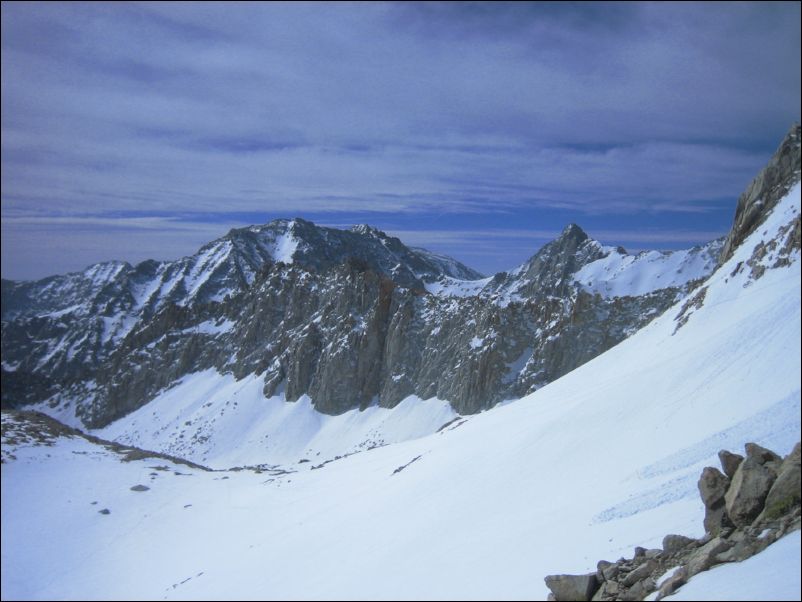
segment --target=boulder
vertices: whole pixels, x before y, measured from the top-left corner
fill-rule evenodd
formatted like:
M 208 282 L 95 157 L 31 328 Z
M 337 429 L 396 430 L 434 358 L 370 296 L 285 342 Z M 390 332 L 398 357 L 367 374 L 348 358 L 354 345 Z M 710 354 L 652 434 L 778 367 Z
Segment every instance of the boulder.
M 771 465 L 776 462 L 772 456 L 776 455 L 754 444 L 747 444 L 747 457 L 739 466 L 725 495 L 725 502 L 726 512 L 732 522 L 738 527 L 749 525 L 761 512 L 768 494 L 777 477 Z
M 687 582 L 688 576 L 686 567 L 682 566 L 675 570 L 671 577 L 668 578 L 660 587 L 658 595 L 656 599 L 659 600 L 674 593 L 678 589 Z
M 765 500 L 764 508 L 756 522 L 776 520 L 801 502 L 800 489 L 802 485 L 802 464 L 800 460 L 800 443 L 797 443 L 793 450 L 782 463 L 777 478 L 774 482 Z
M 732 479 L 739 465 L 743 461 L 744 457 L 739 454 L 732 453 L 726 450 L 722 450 L 717 453 L 724 473 L 728 478 Z
M 650 578 L 645 579 L 637 582 L 626 592 L 620 596 L 620 600 L 628 600 L 637 601 L 642 600 L 649 594 L 654 591 L 655 591 L 656 587 L 654 580 Z
M 672 534 L 664 536 L 663 543 L 663 551 L 667 554 L 673 554 L 682 550 L 696 543 L 694 539 L 680 535 Z
M 702 500 L 705 506 L 705 512 L 704 525 L 706 532 L 716 535 L 725 527 L 730 525 L 725 506 L 725 495 L 730 484 L 730 479 L 715 467 L 705 467 L 699 479 L 698 486 Z
M 782 458 L 774 452 L 754 443 L 745 443 L 745 449 L 747 458 L 752 458 L 758 461 L 762 465 L 768 462 L 782 462 Z
M 623 580 L 623 585 L 630 588 L 638 582 L 643 580 L 650 576 L 657 566 L 657 562 L 653 559 L 649 559 L 630 572 Z
M 618 583 L 614 581 L 609 581 L 603 583 L 593 596 L 592 600 L 613 600 L 617 598 L 620 592 L 620 587 Z
M 728 550 L 734 544 L 720 537 L 716 537 L 694 552 L 689 559 L 686 566 L 688 578 L 708 569 L 716 563 L 716 556 Z
M 557 601 L 590 601 L 599 584 L 594 573 L 583 575 L 571 575 L 567 574 L 557 575 L 550 575 L 544 578 L 546 585 L 551 591 Z
M 597 564 L 597 568 L 596 575 L 598 582 L 602 583 L 608 579 L 605 576 L 605 571 L 610 570 L 610 567 L 615 567 L 615 564 L 605 560 L 600 560 Z

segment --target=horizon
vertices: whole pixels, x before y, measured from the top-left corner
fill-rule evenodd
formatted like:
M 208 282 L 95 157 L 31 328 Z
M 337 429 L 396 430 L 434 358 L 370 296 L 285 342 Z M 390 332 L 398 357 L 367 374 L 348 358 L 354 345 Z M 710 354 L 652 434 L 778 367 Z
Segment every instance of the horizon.
M 413 246 L 445 254 L 487 275 L 514 268 L 574 222 L 600 243 L 633 251 L 685 249 L 725 235 L 732 225 L 736 200 L 777 148 L 791 123 L 800 121 L 800 6 L 794 3 L 701 5 L 515 3 L 322 5 L 116 4 L 2 4 L 2 277 L 29 281 L 78 270 L 102 261 L 176 260 L 231 230 L 291 215 L 333 228 L 367 223 Z
M 133 262 L 113 257 L 88 264 L 78 269 L 67 272 L 48 274 L 41 277 L 26 280 L 2 277 L 13 282 L 33 282 L 84 271 L 96 265 L 110 263 L 126 263 L 134 267 L 140 263 L 150 261 L 168 263 L 180 260 L 197 254 L 203 246 L 225 237 L 233 231 L 268 226 L 276 222 L 290 222 L 298 220 L 305 221 L 318 228 L 323 228 L 347 231 L 362 225 L 370 227 L 388 236 L 397 238 L 408 248 L 422 250 L 451 259 L 455 259 L 465 266 L 483 274 L 483 278 L 490 277 L 500 272 L 504 273 L 511 272 L 537 254 L 543 247 L 557 239 L 563 231 L 571 226 L 576 226 L 590 238 L 606 246 L 623 248 L 627 253 L 632 255 L 652 251 L 667 253 L 678 250 L 683 250 L 705 245 L 716 240 L 724 238 L 727 233 L 693 245 L 669 249 L 657 248 L 630 248 L 623 245 L 607 245 L 587 231 L 579 224 L 572 222 L 565 225 L 562 230 L 556 231 L 542 244 L 538 246 L 520 263 L 492 273 L 485 272 L 446 253 L 439 252 L 427 247 L 409 244 L 401 237 L 390 231 L 386 231 L 371 224 L 365 223 L 346 225 L 332 225 L 317 223 L 299 216 L 293 217 L 277 217 L 265 223 L 234 226 L 223 235 L 202 244 L 192 252 L 182 256 L 159 259 L 150 257 Z

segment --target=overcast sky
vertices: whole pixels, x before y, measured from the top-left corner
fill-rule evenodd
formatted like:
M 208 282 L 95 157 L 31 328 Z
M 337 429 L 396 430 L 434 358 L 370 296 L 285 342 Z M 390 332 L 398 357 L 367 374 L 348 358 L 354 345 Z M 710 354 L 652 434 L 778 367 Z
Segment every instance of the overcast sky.
M 232 228 L 296 215 L 329 226 L 371 223 L 413 245 L 447 253 L 488 274 L 516 266 L 573 221 L 605 244 L 620 244 L 630 249 L 688 247 L 724 234 L 731 224 L 736 198 L 770 156 L 800 113 L 800 3 L 426 3 L 217 4 L 2 2 L 2 277 L 24 280 L 79 269 L 99 260 L 177 259 Z

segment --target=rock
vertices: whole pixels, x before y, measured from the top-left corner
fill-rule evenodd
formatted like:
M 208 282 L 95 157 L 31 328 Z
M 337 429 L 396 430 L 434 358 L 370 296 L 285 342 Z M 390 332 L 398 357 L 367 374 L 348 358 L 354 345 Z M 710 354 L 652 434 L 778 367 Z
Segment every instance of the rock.
M 645 555 L 646 551 L 646 549 L 642 547 L 639 546 L 634 549 L 634 552 L 633 559 L 636 559 L 641 557 Z
M 702 500 L 706 507 L 710 507 L 714 503 L 723 498 L 729 485 L 729 479 L 722 472 L 715 468 L 711 467 L 705 467 L 698 482 L 698 486 Z
M 718 265 L 723 265 L 733 254 L 734 250 L 761 224 L 777 203 L 794 183 L 799 181 L 800 147 L 800 124 L 794 124 L 779 147 L 766 166 L 753 180 L 738 200 L 734 222 L 721 253 Z
M 621 588 L 617 582 L 613 581 L 602 583 L 601 587 L 597 590 L 592 599 L 593 601 L 616 600 L 621 591 Z
M 705 467 L 699 479 L 698 486 L 702 500 L 705 506 L 705 512 L 704 525 L 706 532 L 716 535 L 725 527 L 729 526 L 730 522 L 726 512 L 725 503 L 725 496 L 731 481 L 718 469 L 711 467 Z
M 638 582 L 643 580 L 650 576 L 652 572 L 657 567 L 657 563 L 654 559 L 649 559 L 630 572 L 623 580 L 623 585 L 630 588 Z
M 758 552 L 759 545 L 757 540 L 749 536 L 744 536 L 734 543 L 732 547 L 722 552 L 718 553 L 715 557 L 715 563 L 738 562 L 742 561 L 752 556 Z
M 673 534 L 669 534 L 664 537 L 663 542 L 663 551 L 667 554 L 673 554 L 691 546 L 696 544 L 696 540 L 685 536 Z
M 802 485 L 802 464 L 800 460 L 800 443 L 797 443 L 792 451 L 781 464 L 777 478 L 771 487 L 766 498 L 763 511 L 755 522 L 759 523 L 778 519 L 801 502 L 800 489 Z
M 767 449 L 754 443 L 745 443 L 745 449 L 747 458 L 752 458 L 762 465 L 768 462 L 777 462 L 782 463 L 782 458 L 778 455 L 770 450 Z
M 682 566 L 675 570 L 671 577 L 664 581 L 660 588 L 656 599 L 659 600 L 674 593 L 678 589 L 687 582 L 688 576 L 686 567 Z
M 708 569 L 715 564 L 715 557 L 719 554 L 729 549 L 734 544 L 720 537 L 716 537 L 693 553 L 688 561 L 686 566 L 688 578 Z
M 718 456 L 724 473 L 730 480 L 734 476 L 735 472 L 742 461 L 745 458 L 739 454 L 732 453 L 726 450 L 720 450 Z
M 620 596 L 621 600 L 642 600 L 650 593 L 652 592 L 657 588 L 654 582 L 650 577 L 637 582 L 626 592 Z
M 744 526 L 750 524 L 761 512 L 768 494 L 777 477 L 769 464 L 775 460 L 770 456 L 777 456 L 754 444 L 747 444 L 747 457 L 739 466 L 725 495 L 726 512 L 732 522 L 737 526 Z
M 654 548 L 652 549 L 647 549 L 645 553 L 645 557 L 649 559 L 655 559 L 661 557 L 663 553 L 661 549 Z
M 108 515 L 110 514 L 110 510 L 106 508 L 103 509 L 97 512 L 104 515 Z
M 132 491 L 141 492 L 148 491 L 150 488 L 144 485 L 139 484 L 134 486 L 133 486 L 129 489 Z
M 546 585 L 554 595 L 556 600 L 561 601 L 590 601 L 598 586 L 595 572 L 585 575 L 550 575 L 545 578 Z
M 602 583 L 607 580 L 604 575 L 604 571 L 609 569 L 615 565 L 615 564 L 605 560 L 600 560 L 597 564 L 597 568 L 596 575 L 598 582 Z
M 620 572 L 620 568 L 618 564 L 612 564 L 612 565 L 603 570 L 602 573 L 605 581 L 612 581 L 616 579 Z

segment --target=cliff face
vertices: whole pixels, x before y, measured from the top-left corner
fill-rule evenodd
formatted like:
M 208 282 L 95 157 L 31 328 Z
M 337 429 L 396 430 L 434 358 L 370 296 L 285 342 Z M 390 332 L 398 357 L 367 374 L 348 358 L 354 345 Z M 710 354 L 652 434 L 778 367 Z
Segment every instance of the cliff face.
M 802 143 L 802 130 L 799 124 L 795 124 L 787 134 L 780 146 L 764 169 L 755 177 L 738 200 L 733 226 L 725 242 L 719 261 L 721 265 L 730 258 L 735 248 L 760 225 L 771 210 L 793 185 L 800 181 L 800 162 Z

